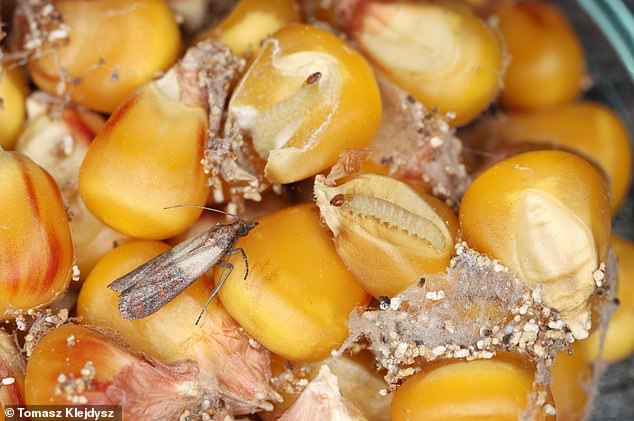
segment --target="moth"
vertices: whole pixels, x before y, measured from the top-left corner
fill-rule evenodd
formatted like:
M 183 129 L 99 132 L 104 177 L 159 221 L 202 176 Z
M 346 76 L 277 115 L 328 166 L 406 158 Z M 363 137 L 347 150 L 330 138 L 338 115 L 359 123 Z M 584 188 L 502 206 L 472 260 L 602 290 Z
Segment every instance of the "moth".
M 146 317 L 156 312 L 173 299 L 215 265 L 223 267 L 219 282 L 204 306 L 195 324 L 197 324 L 211 301 L 219 291 L 233 269 L 233 265 L 221 259 L 237 253 L 242 255 L 246 267 L 244 279 L 248 277 L 248 263 L 243 248 L 234 249 L 237 240 L 246 235 L 256 226 L 257 222 L 238 219 L 234 222 L 227 224 L 216 224 L 210 229 L 182 242 L 176 246 L 109 284 L 109 288 L 120 293 L 119 300 L 119 311 L 125 319 L 132 320 Z

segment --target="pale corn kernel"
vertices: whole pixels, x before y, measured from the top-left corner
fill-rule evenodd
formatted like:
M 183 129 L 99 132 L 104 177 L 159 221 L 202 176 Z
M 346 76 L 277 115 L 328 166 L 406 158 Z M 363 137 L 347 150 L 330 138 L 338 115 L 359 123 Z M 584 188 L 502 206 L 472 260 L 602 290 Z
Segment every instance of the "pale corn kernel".
M 431 196 L 419 193 L 404 183 L 389 177 L 372 174 L 362 174 L 337 187 L 329 187 L 316 180 L 314 192 L 322 217 L 333 234 L 337 253 L 346 266 L 368 292 L 376 297 L 385 296 L 391 297 L 415 283 L 424 275 L 444 272 L 453 252 L 458 223 L 453 211 L 441 201 Z

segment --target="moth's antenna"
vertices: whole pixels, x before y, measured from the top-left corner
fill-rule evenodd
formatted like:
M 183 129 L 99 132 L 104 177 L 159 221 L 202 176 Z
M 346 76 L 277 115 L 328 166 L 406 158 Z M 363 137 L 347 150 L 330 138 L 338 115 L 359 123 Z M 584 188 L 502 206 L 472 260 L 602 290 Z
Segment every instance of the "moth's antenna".
M 182 204 L 184 205 L 176 205 L 162 208 L 165 209 L 172 209 L 176 208 L 189 207 L 198 208 L 211 211 L 218 213 L 235 218 L 237 220 L 241 219 L 240 218 L 240 217 L 234 214 L 224 211 L 204 206 L 187 204 Z

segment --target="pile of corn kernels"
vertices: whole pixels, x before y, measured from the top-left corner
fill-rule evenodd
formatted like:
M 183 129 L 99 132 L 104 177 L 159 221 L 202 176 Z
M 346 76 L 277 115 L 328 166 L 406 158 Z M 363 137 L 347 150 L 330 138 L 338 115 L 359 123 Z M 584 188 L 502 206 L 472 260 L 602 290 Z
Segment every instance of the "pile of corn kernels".
M 410 420 L 535 419 L 582 420 L 588 418 L 601 368 L 634 352 L 634 243 L 611 233 L 611 219 L 629 191 L 632 178 L 631 137 L 619 116 L 605 105 L 580 99 L 593 80 L 586 70 L 582 46 L 564 14 L 544 0 L 2 0 L 0 14 L 0 405 L 11 405 L 120 405 L 125 420 Z

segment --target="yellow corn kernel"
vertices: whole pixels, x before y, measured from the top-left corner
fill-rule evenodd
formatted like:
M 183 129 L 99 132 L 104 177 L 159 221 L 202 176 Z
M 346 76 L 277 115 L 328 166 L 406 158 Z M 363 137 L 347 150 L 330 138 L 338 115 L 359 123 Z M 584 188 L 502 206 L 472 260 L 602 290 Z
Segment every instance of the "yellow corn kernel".
M 542 298 L 545 304 L 559 311 L 577 339 L 586 338 L 590 320 L 589 298 L 596 288 L 593 274 L 606 259 L 610 232 L 610 213 L 606 182 L 593 165 L 573 154 L 557 151 L 535 151 L 521 154 L 497 163 L 477 178 L 465 193 L 460 209 L 460 223 L 464 240 L 475 249 L 497 259 L 510 268 L 531 288 L 542 286 Z
M 178 56 L 180 45 L 179 30 L 171 11 L 164 0 L 136 0 L 132 4 L 126 0 L 56 0 L 54 4 L 61 14 L 64 24 L 68 28 L 69 42 L 61 45 L 45 45 L 45 51 L 28 65 L 33 81 L 42 89 L 55 94 L 69 93 L 73 100 L 94 110 L 110 113 L 135 89 L 150 80 L 156 73 L 170 67 Z
M 456 216 L 446 204 L 430 195 L 420 194 L 406 184 L 389 177 L 372 174 L 362 174 L 337 187 L 331 187 L 315 182 L 315 196 L 323 219 L 333 234 L 337 253 L 345 265 L 367 291 L 376 297 L 385 296 L 391 297 L 415 283 L 425 275 L 445 272 L 453 252 L 458 225 Z
M 217 384 L 223 393 L 235 400 L 227 404 L 234 407 L 247 408 L 247 413 L 261 408 L 269 396 L 269 369 L 268 352 L 261 347 L 257 348 L 249 346 L 249 337 L 243 333 L 217 300 L 211 302 L 197 325 L 195 323 L 213 287 L 207 277 L 202 277 L 153 315 L 135 320 L 125 320 L 118 311 L 118 293 L 107 288 L 108 284 L 169 249 L 166 244 L 154 241 L 132 241 L 113 250 L 104 256 L 92 271 L 82 287 L 77 304 L 77 313 L 85 324 L 111 329 L 133 349 L 167 362 L 188 359 L 198 362 L 201 380 L 206 384 Z
M 26 157 L 18 153 L 0 151 L 0 225 L 2 232 L 0 239 L 0 318 L 7 317 L 6 311 L 12 309 L 29 309 L 50 304 L 66 290 L 72 274 L 73 256 L 73 248 L 68 220 L 59 189 L 49 174 Z
M 562 12 L 548 2 L 537 0 L 522 0 L 518 1 L 499 1 L 495 9 L 499 20 L 499 25 L 511 59 L 504 77 L 504 88 L 502 94 L 502 102 L 506 107 L 527 109 L 546 108 L 564 104 L 573 100 L 580 92 L 584 75 L 584 59 L 581 43 Z
M 528 142 L 536 144 L 567 148 L 598 163 L 607 174 L 610 182 L 612 212 L 616 211 L 630 189 L 632 174 L 632 148 L 628 131 L 620 117 L 611 109 L 599 103 L 583 101 L 556 108 L 525 113 L 515 112 L 507 114 L 499 118 L 490 118 L 476 124 L 466 135 L 471 147 L 492 151 L 499 145 L 509 145 L 513 146 Z
M 182 233 L 197 220 L 202 210 L 193 208 L 163 209 L 166 207 L 185 204 L 204 205 L 208 195 L 207 177 L 201 164 L 208 123 L 206 113 L 202 106 L 187 105 L 160 88 L 158 81 L 146 85 L 131 96 L 115 111 L 93 141 L 81 167 L 79 178 L 79 191 L 88 209 L 99 219 L 116 230 L 132 237 L 148 239 L 163 239 Z
M 6 405 L 25 405 L 24 394 L 24 363 L 22 355 L 15 345 L 15 339 L 13 335 L 9 334 L 0 329 L 0 421 L 4 421 L 4 411 Z
M 390 2 L 369 1 L 360 3 L 359 10 L 354 13 L 351 24 L 345 25 L 348 34 L 375 65 L 397 84 L 408 92 L 429 109 L 437 108 L 443 113 L 455 113 L 454 124 L 461 125 L 468 123 L 485 110 L 494 99 L 500 87 L 503 69 L 503 51 L 500 41 L 494 31 L 482 20 L 462 8 L 454 8 L 432 2 Z
M 25 396 L 29 405 L 122 405 L 125 420 L 177 419 L 184 409 L 201 403 L 203 386 L 198 382 L 196 365 L 188 360 L 167 364 L 133 354 L 109 337 L 92 329 L 76 325 L 64 325 L 47 333 L 38 343 L 27 363 L 25 382 Z M 213 395 L 213 389 L 206 390 Z
M 421 372 L 407 379 L 394 394 L 392 405 L 392 421 L 426 421 L 465 420 L 515 421 L 523 418 L 528 405 L 528 397 L 533 388 L 534 369 L 527 365 L 497 357 L 491 360 L 477 360 L 469 362 L 448 362 L 424 368 Z M 552 419 L 542 411 L 535 419 L 539 420 Z
M 26 91 L 19 67 L 10 68 L 6 65 L 0 65 L 0 147 L 4 149 L 12 149 L 22 129 L 26 115 L 25 109 Z
M 320 29 L 304 25 L 290 25 L 276 33 L 270 40 L 265 43 L 256 59 L 236 89 L 229 105 L 229 118 L 252 137 L 253 145 L 258 154 L 267 161 L 264 174 L 272 183 L 290 183 L 309 177 L 335 164 L 341 151 L 346 148 L 362 148 L 368 144 L 378 128 L 381 114 L 380 98 L 377 84 L 371 69 L 362 56 L 337 37 Z
M 591 395 L 595 380 L 593 376 L 592 363 L 584 349 L 584 345 L 586 341 L 572 343 L 573 354 L 569 355 L 565 351 L 558 354 L 556 357 L 552 367 L 552 381 L 551 388 L 557 412 L 557 421 L 576 421 L 586 419 L 590 412 L 591 406 Z
M 248 278 L 244 281 L 245 267 L 243 259 L 234 257 L 230 260 L 234 268 L 219 294 L 225 308 L 247 333 L 274 353 L 294 361 L 315 361 L 328 356 L 331 350 L 341 345 L 348 333 L 347 324 L 348 317 L 353 308 L 368 303 L 369 297 L 339 260 L 333 244 L 320 226 L 318 210 L 311 204 L 303 204 L 258 218 L 259 225 L 246 236 L 240 239 L 235 247 L 243 248 L 248 258 L 249 270 Z M 217 284 L 222 271 L 218 267 L 214 271 L 214 278 Z
M 605 338 L 604 347 L 599 356 L 599 343 L 602 331 L 595 331 L 587 341 L 582 342 L 586 352 L 593 358 L 599 358 L 608 362 L 613 363 L 626 358 L 634 351 L 634 243 L 614 234 L 611 243 L 619 265 L 617 295 L 620 302 L 618 308 L 610 320 Z
M 250 56 L 255 54 L 259 51 L 261 42 L 269 36 L 290 23 L 299 22 L 300 18 L 298 10 L 294 0 L 241 0 L 235 5 L 230 14 L 226 17 L 216 26 L 203 32 L 196 37 L 197 41 L 208 39 L 215 39 L 230 47 L 234 54 L 241 56 Z

